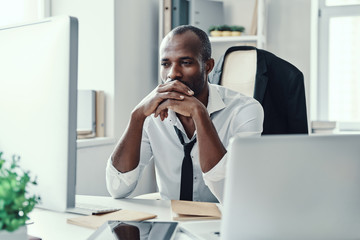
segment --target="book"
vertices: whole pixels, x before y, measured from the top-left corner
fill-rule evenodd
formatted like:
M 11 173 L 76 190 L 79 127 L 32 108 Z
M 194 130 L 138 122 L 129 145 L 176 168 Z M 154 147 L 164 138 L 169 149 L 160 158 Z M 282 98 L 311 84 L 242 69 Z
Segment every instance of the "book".
M 325 134 L 329 134 L 334 133 L 335 129 L 336 131 L 337 123 L 334 121 L 312 121 L 311 124 L 312 133 Z
M 250 33 L 248 34 L 252 35 L 256 35 L 257 34 L 258 16 L 258 0 L 256 0 L 255 3 L 253 14 L 251 26 Z
M 95 109 L 96 115 L 96 137 L 105 137 L 105 95 L 104 91 L 96 91 L 96 111 Z
M 86 138 L 95 137 L 95 133 L 96 129 L 95 128 L 96 124 L 95 119 L 95 108 L 96 92 L 93 90 L 78 90 L 77 116 L 77 132 L 78 138 Z
M 218 207 L 216 203 L 206 202 L 185 201 L 181 200 L 171 200 L 172 216 L 174 221 L 175 220 L 179 220 L 177 221 L 186 220 L 195 220 L 216 219 L 221 219 L 221 212 Z
M 122 210 L 124 209 L 113 212 L 105 214 L 97 215 L 91 215 L 72 218 L 67 218 L 67 223 L 89 228 L 96 229 L 108 221 L 114 220 L 115 221 L 141 221 L 149 219 L 155 218 L 158 216 L 157 215 L 149 213 L 129 210 Z
M 332 129 L 336 128 L 336 122 L 334 121 L 312 121 L 311 123 L 311 127 L 314 129 Z
M 171 31 L 172 27 L 172 0 L 163 0 L 163 19 L 162 32 L 163 34 L 162 39 L 168 33 Z
M 189 3 L 189 24 L 199 28 L 208 33 L 209 26 L 216 26 L 223 25 L 225 21 L 224 10 L 224 5 L 222 1 L 197 0 L 190 0 Z

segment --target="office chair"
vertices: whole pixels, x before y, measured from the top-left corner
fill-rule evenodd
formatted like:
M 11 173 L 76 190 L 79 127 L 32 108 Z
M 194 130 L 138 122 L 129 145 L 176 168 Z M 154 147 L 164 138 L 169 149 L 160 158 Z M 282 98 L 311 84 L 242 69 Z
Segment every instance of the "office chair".
M 298 70 L 295 66 L 267 51 L 248 46 L 235 46 L 228 49 L 215 66 L 209 77 L 209 83 L 219 84 L 252 97 L 259 101 L 264 110 L 263 135 L 272 134 L 308 134 L 308 128 L 305 96 L 304 79 L 302 72 Z

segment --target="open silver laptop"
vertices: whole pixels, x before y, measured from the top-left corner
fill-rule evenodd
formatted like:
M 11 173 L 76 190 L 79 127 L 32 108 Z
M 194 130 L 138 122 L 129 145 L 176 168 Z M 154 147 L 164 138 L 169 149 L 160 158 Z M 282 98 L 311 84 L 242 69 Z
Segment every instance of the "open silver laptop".
M 298 136 L 269 136 L 258 138 L 239 138 L 233 139 L 229 152 L 225 190 L 223 214 L 221 226 L 221 239 L 360 239 L 360 135 Z

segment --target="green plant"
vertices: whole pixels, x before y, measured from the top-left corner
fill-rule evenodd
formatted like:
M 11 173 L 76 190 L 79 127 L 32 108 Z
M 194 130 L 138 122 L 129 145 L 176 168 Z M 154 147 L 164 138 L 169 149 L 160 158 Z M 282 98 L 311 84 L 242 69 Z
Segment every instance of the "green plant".
M 245 28 L 243 26 L 235 25 L 233 26 L 231 26 L 231 31 L 235 31 L 244 32 Z
M 211 31 L 218 31 L 219 27 L 217 26 L 210 26 L 208 29 L 209 34 Z
M 231 27 L 227 25 L 222 25 L 218 27 L 218 30 L 221 31 L 231 31 Z
M 11 163 L 7 163 L 2 156 L 3 152 L 0 152 L 0 230 L 6 230 L 11 232 L 17 229 L 21 226 L 25 225 L 25 221 L 29 219 L 28 215 L 33 209 L 36 204 L 40 201 L 40 197 L 34 195 L 30 197 L 27 191 L 27 187 L 29 184 L 36 185 L 36 180 L 31 180 L 29 173 L 22 170 L 19 165 L 20 157 L 13 155 Z

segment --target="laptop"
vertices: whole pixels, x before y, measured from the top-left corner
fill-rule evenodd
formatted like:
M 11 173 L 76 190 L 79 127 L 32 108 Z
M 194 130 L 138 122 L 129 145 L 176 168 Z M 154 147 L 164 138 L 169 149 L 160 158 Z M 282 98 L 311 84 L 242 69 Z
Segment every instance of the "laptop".
M 360 239 L 360 135 L 330 135 L 324 136 L 285 135 L 281 136 L 266 136 L 259 138 L 233 138 L 229 152 L 225 190 L 223 216 L 221 226 L 221 239 Z
M 294 239 L 360 239 L 360 135 L 330 135 L 324 136 L 309 135 L 284 135 L 280 136 L 264 136 L 260 138 L 233 138 L 228 151 L 227 175 L 225 186 L 224 204 L 222 208 L 222 221 L 190 222 L 181 223 L 180 227 L 183 232 L 195 239 Z

